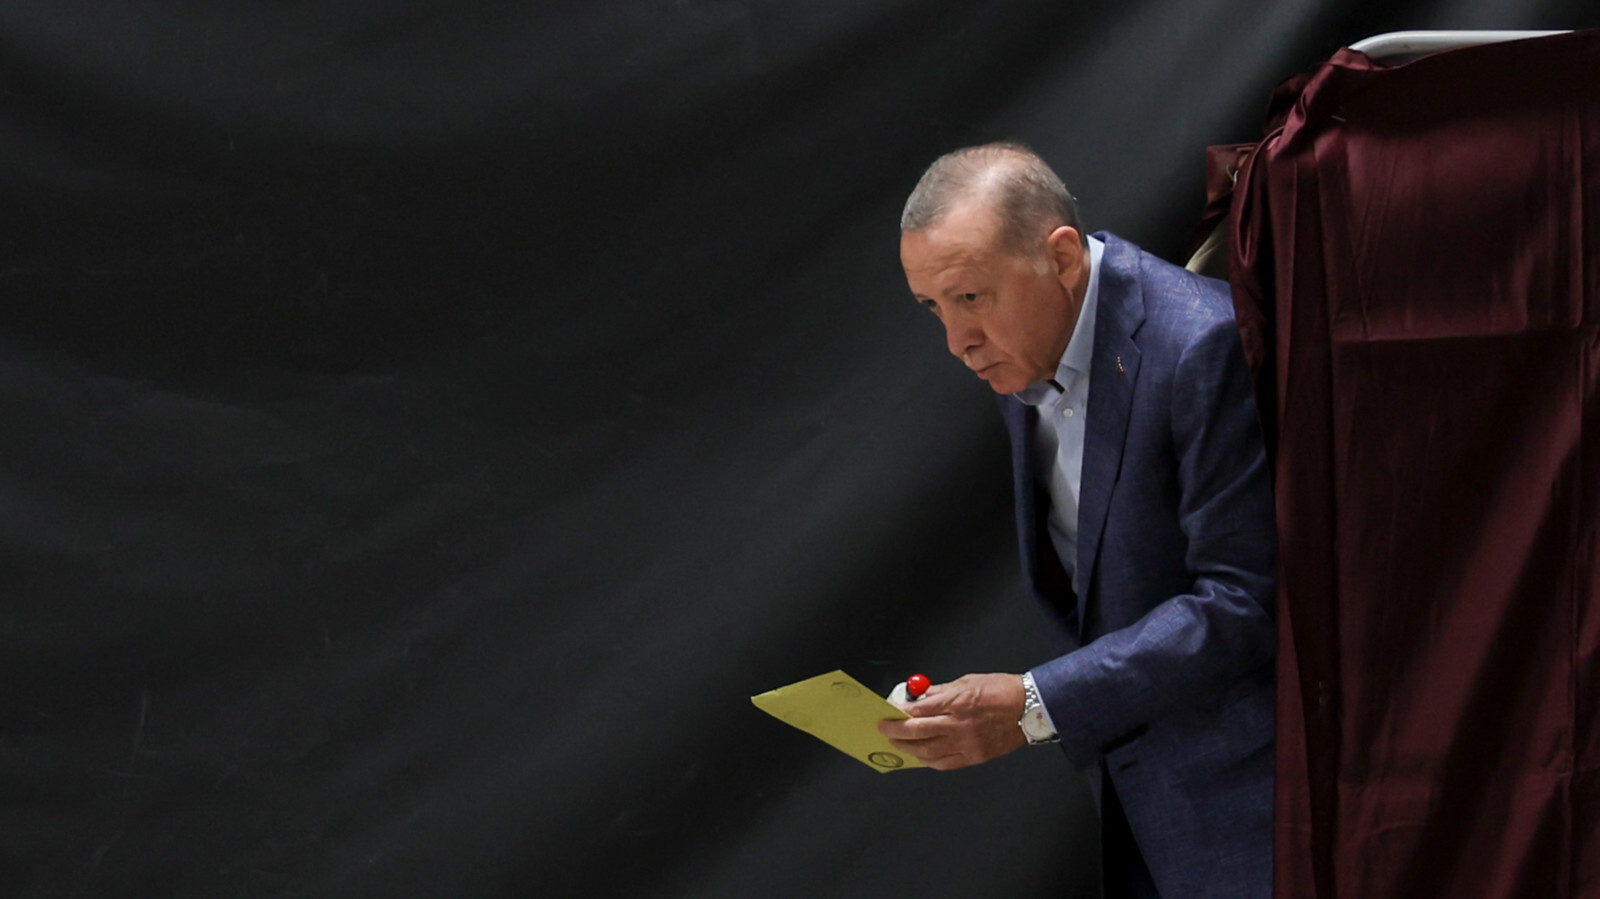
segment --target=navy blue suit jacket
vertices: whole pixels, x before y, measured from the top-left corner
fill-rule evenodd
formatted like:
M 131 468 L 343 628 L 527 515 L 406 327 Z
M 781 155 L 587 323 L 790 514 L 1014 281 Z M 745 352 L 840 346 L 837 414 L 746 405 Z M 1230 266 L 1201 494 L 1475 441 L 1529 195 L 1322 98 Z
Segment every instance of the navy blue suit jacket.
M 1000 399 L 1012 445 L 1022 564 L 1036 593 L 1062 620 L 1066 653 L 1033 669 L 1045 703 L 1061 734 L 1061 747 L 1098 790 L 1101 763 L 1117 790 L 1130 826 L 1163 896 L 1270 896 L 1271 824 L 1274 758 L 1275 532 L 1273 502 L 1249 374 L 1240 346 L 1228 285 L 1187 272 L 1111 235 L 1099 234 L 1106 244 L 1101 266 L 1081 483 L 1077 569 L 1082 595 L 1074 595 L 1044 525 L 1050 498 L 1036 483 L 1032 445 L 1038 412 L 1009 396 Z

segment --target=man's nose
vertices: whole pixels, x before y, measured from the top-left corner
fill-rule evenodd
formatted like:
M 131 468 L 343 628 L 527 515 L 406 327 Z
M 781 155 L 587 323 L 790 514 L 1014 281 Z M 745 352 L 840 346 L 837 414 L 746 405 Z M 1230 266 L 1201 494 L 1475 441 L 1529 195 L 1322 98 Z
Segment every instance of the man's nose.
M 970 318 L 964 316 L 957 315 L 947 317 L 945 324 L 947 335 L 947 346 L 952 355 L 965 360 L 966 353 L 982 345 L 983 339 L 982 332 Z

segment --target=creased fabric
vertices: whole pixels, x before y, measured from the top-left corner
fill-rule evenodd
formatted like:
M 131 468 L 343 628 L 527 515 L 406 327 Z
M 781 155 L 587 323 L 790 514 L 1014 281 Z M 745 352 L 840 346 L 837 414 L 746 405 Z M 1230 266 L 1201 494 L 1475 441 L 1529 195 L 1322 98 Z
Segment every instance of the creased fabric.
M 1346 50 L 1278 95 L 1276 126 L 1247 160 L 1232 199 L 1232 276 L 1247 352 L 1253 349 L 1275 463 L 1281 547 L 1277 895 L 1284 897 L 1579 897 L 1600 893 L 1600 735 L 1600 579 L 1596 501 L 1600 481 L 1600 32 L 1446 52 L 1389 68 Z

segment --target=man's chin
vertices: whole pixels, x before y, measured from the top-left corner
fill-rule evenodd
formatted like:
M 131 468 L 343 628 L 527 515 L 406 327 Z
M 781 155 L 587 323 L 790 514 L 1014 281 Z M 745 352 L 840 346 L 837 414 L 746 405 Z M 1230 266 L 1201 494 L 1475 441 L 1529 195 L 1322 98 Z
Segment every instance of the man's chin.
M 1014 394 L 1026 388 L 1033 382 L 1024 378 L 1015 366 L 1005 363 L 996 363 L 975 371 L 976 375 L 991 387 L 995 393 L 1005 395 Z
M 999 377 L 991 379 L 984 379 L 995 393 L 1003 395 L 1010 395 L 1019 392 L 1027 387 L 1028 383 L 1017 383 L 1012 379 Z

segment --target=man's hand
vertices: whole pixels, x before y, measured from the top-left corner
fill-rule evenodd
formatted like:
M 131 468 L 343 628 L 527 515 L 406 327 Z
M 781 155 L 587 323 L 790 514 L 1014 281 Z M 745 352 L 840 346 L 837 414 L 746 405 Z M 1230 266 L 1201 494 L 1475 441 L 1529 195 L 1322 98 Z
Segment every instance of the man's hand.
M 884 720 L 877 727 L 898 748 L 913 755 L 931 768 L 948 770 L 982 763 L 1025 745 L 1026 739 L 1018 724 L 1024 708 L 1025 695 L 1019 674 L 968 674 L 950 683 L 931 686 L 918 701 L 901 706 L 913 717 L 908 720 Z

